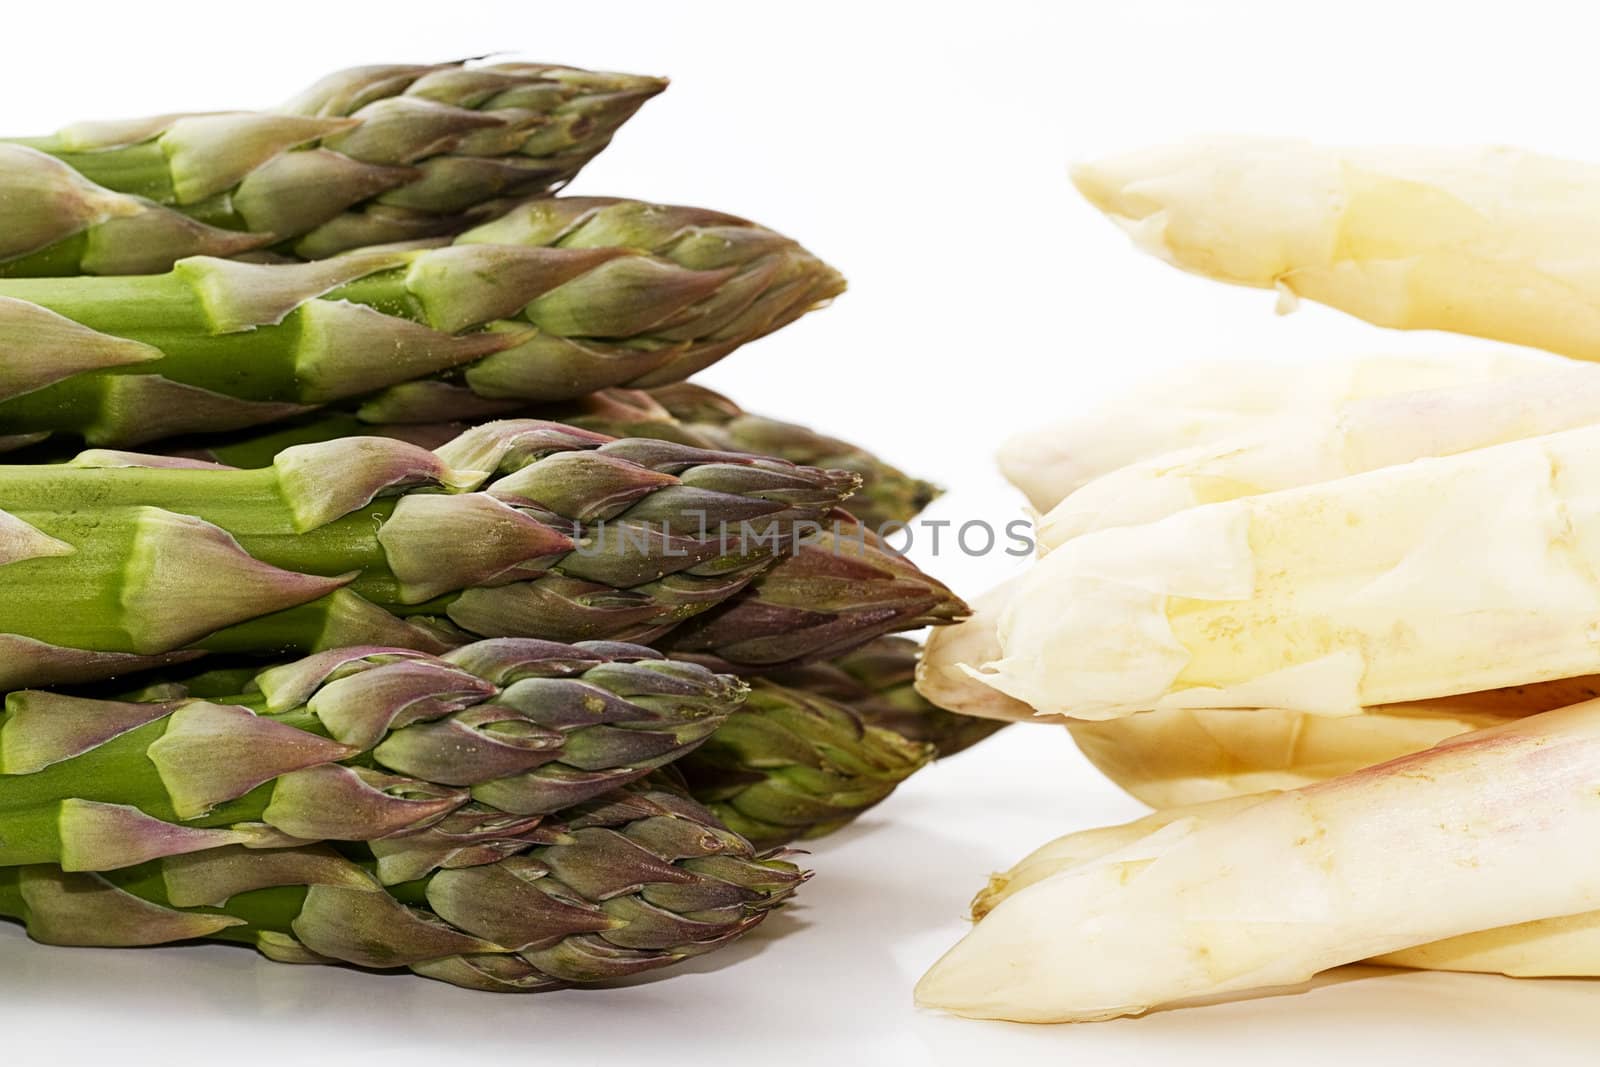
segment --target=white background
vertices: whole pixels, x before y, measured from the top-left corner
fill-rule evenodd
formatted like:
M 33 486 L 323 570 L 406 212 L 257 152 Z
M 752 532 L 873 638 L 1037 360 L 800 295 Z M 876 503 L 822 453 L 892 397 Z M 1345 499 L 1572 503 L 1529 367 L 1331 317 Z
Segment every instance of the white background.
M 798 237 L 849 275 L 853 288 L 831 308 L 739 353 L 703 377 L 753 410 L 822 425 L 950 487 L 935 517 L 1007 521 L 1020 503 L 992 471 L 992 450 L 1011 429 L 1087 408 L 1136 378 L 1191 358 L 1244 355 L 1303 360 L 1327 353 L 1465 347 L 1458 339 L 1384 333 L 1314 307 L 1279 320 L 1270 294 L 1207 284 L 1141 257 L 1072 193 L 1064 177 L 1071 159 L 1204 132 L 1274 132 L 1345 141 L 1494 141 L 1600 160 L 1595 17 L 1589 4 L 1345 3 L 715 3 L 483 2 L 107 4 L 7 4 L 0 78 L 0 132 L 22 136 L 76 120 L 178 110 L 269 106 L 328 69 L 357 63 L 438 60 L 502 49 L 532 59 L 673 76 L 674 85 L 630 123 L 572 190 L 703 205 L 749 216 Z M 1020 727 L 919 777 L 855 828 L 816 847 L 803 904 L 781 913 L 743 944 L 663 979 L 625 989 L 497 999 L 415 979 L 279 966 L 227 947 L 108 952 L 41 948 L 0 927 L 0 1043 L 8 1063 L 115 1056 L 122 1063 L 302 1063 L 359 1055 L 409 1062 L 479 1055 L 608 1064 L 1013 1062 L 1208 1065 L 1454 1062 L 1596 1063 L 1600 985 L 1390 972 L 1340 972 L 1307 993 L 1090 1026 L 1045 1028 L 964 1022 L 916 1012 L 908 1001 L 912 981 L 960 932 L 962 907 L 987 874 L 1056 833 L 1135 815 L 1139 808 L 1093 774 L 1053 727 Z M 1007 572 L 1013 561 L 920 553 L 918 560 L 970 596 Z

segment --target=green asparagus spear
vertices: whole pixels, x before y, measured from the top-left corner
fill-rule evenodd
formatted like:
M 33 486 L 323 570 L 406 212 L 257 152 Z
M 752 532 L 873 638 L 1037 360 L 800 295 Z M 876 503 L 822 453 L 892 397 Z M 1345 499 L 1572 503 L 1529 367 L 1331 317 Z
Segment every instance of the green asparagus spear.
M 694 617 L 660 638 L 657 646 L 675 653 L 716 656 L 744 668 L 770 670 L 842 655 L 886 634 L 961 621 L 968 613 L 967 605 L 943 584 L 894 551 L 889 542 L 838 508 L 831 515 L 806 527 L 809 534 L 794 554 L 755 578 L 740 594 Z
M 180 115 L 75 124 L 51 136 L 11 141 L 59 163 L 49 168 L 8 146 L 0 152 L 0 188 L 6 189 L 7 233 L 0 237 L 0 273 L 16 277 L 163 272 L 186 254 L 231 255 L 263 248 L 301 259 L 323 258 L 349 249 L 458 233 L 497 214 L 505 199 L 547 193 L 569 181 L 645 101 L 666 87 L 662 79 L 517 63 L 472 66 L 455 64 L 355 68 L 330 75 L 275 113 L 238 112 Z
M 704 744 L 672 765 L 695 796 L 727 824 L 762 848 L 823 836 L 839 829 L 888 796 L 897 785 L 934 758 L 934 748 L 864 722 L 850 707 L 822 696 L 756 678 L 745 706 L 733 714 Z
M 701 807 L 667 790 L 639 785 L 579 806 L 529 829 L 460 830 L 465 850 L 415 865 L 400 882 L 383 879 L 382 862 L 353 848 L 347 855 L 324 845 L 252 850 L 236 844 L 168 857 L 107 873 L 68 872 L 47 864 L 0 869 L 0 914 L 24 921 L 33 939 L 58 946 L 137 946 L 206 938 L 252 944 L 271 959 L 296 963 L 340 963 L 375 969 L 407 968 L 420 975 L 483 991 L 520 992 L 597 982 L 659 968 L 717 949 L 746 932 L 793 892 L 806 875 L 784 858 L 760 855 Z M 516 851 L 501 857 L 473 852 L 472 842 L 487 838 Z
M 486 821 L 498 834 L 514 816 L 546 815 L 637 779 L 702 742 L 743 700 L 744 684 L 694 664 L 669 662 L 647 648 L 611 643 L 577 646 L 534 640 L 500 639 L 469 644 L 440 658 L 401 649 L 368 646 L 338 649 L 260 671 L 243 693 L 216 700 L 190 698 L 148 703 L 102 700 L 31 689 L 10 693 L 0 723 L 0 867 L 48 863 L 69 871 L 102 871 L 226 845 L 272 848 L 303 840 L 370 841 L 382 864 L 401 865 L 441 840 L 425 831 L 470 803 L 492 810 Z
M 179 460 L 90 452 L 65 465 L 0 466 L 0 689 L 106 677 L 216 651 L 269 653 L 375 643 L 438 652 L 476 637 L 523 636 L 560 640 L 652 638 L 735 594 L 789 549 L 799 524 L 819 517 L 853 490 L 854 475 L 649 440 L 614 440 L 557 424 L 510 421 L 480 426 L 434 454 L 384 438 L 352 438 L 286 450 L 269 469 L 240 471 Z
M 467 390 L 430 381 L 428 389 L 411 389 L 403 410 L 383 410 L 384 398 L 349 410 L 327 410 L 261 430 L 162 442 L 160 449 L 242 467 L 266 466 L 285 447 L 369 433 L 434 448 L 470 427 L 467 419 L 483 415 L 545 418 L 619 437 L 650 437 L 704 448 L 770 455 L 798 463 L 852 471 L 862 476 L 862 488 L 850 499 L 850 511 L 874 530 L 886 523 L 908 521 L 939 494 L 933 485 L 913 478 L 858 447 L 800 426 L 742 412 L 732 401 L 704 387 L 685 382 L 649 390 L 605 389 L 569 403 L 530 407 L 517 403 L 487 406 Z M 372 422 L 367 419 L 385 413 L 419 421 Z
M 177 435 L 259 426 L 405 384 L 383 401 L 389 407 L 442 390 L 477 398 L 482 413 L 508 400 L 557 403 L 612 386 L 674 382 L 801 315 L 842 290 L 839 275 L 788 239 L 729 215 L 620 200 L 565 198 L 530 202 L 442 247 L 369 249 L 313 263 L 265 265 L 202 257 L 185 259 L 168 273 L 149 277 L 0 278 L 0 434 L 15 444 L 56 432 L 104 445 L 125 445 Z
M 916 743 L 931 744 L 941 758 L 961 752 L 991 735 L 1009 723 L 947 712 L 922 697 L 914 688 L 914 675 L 921 648 L 914 639 L 887 635 L 837 658 L 763 673 L 769 680 L 847 705 L 869 725 L 884 728 Z

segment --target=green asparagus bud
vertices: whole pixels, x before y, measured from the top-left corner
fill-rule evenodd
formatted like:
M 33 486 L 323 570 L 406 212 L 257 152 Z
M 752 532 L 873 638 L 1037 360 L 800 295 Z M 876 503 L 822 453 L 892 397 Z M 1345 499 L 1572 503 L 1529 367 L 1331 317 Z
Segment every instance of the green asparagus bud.
M 681 382 L 651 390 L 650 397 L 675 419 L 693 429 L 704 446 L 781 457 L 799 463 L 853 471 L 862 477 L 862 489 L 850 500 L 850 512 L 876 531 L 886 523 L 908 521 L 939 497 L 941 490 L 934 484 L 912 477 L 857 446 L 799 425 L 745 412 L 726 397 L 696 384 Z M 603 417 L 588 419 L 573 419 L 574 424 L 610 434 L 614 431 Z M 629 435 L 657 436 L 640 430 Z
M 745 706 L 730 717 L 706 743 L 674 764 L 694 795 L 730 827 L 763 848 L 826 835 L 838 829 L 887 797 L 897 785 L 934 758 L 935 749 L 866 723 L 846 704 L 756 678 Z
M 715 655 L 740 668 L 768 670 L 841 655 L 886 634 L 961 621 L 969 608 L 953 592 L 893 550 L 886 540 L 840 509 L 812 529 L 796 551 L 753 580 L 739 595 L 687 622 L 662 638 L 658 646 L 675 653 Z
M 869 725 L 887 729 L 913 742 L 932 745 L 940 758 L 956 754 L 980 742 L 1009 723 L 947 712 L 922 697 L 914 687 L 915 668 L 922 648 L 915 640 L 891 635 L 877 639 L 836 659 L 777 670 L 763 675 L 774 682 L 847 705 Z
M 798 463 L 852 471 L 862 477 L 862 487 L 850 500 L 850 511 L 870 527 L 910 519 L 938 495 L 937 488 L 907 475 L 860 448 L 794 424 L 747 414 L 725 397 L 689 382 L 649 390 L 605 389 L 566 405 L 485 405 L 483 399 L 463 388 L 432 380 L 390 390 L 353 410 L 325 411 L 262 430 L 162 443 L 162 449 L 242 467 L 267 466 L 278 452 L 289 446 L 363 434 L 382 435 L 433 449 L 468 428 L 471 420 L 496 415 L 550 419 L 613 436 L 655 438 L 703 448 L 768 455 Z M 385 416 L 405 421 L 367 421 Z
M 260 851 L 232 845 L 163 858 L 109 873 L 67 872 L 56 866 L 32 865 L 0 870 L 0 913 L 25 922 L 31 937 L 48 944 L 88 946 L 151 945 L 202 938 L 252 944 L 270 958 L 284 962 L 342 964 L 381 970 L 401 969 L 468 988 L 504 992 L 529 992 L 612 979 L 655 969 L 720 948 L 753 927 L 807 877 L 782 858 L 761 856 L 700 806 L 664 790 L 643 787 L 617 793 L 565 812 L 509 856 L 469 865 L 431 865 L 406 882 L 385 886 L 373 868 L 319 844 Z
M 566 645 L 546 641 L 501 639 L 467 645 L 443 657 L 373 646 L 340 649 L 263 670 L 237 697 L 134 703 L 25 690 L 8 695 L 0 725 L 0 866 L 52 864 L 66 871 L 104 871 L 225 845 L 267 848 L 311 840 L 376 841 L 428 829 L 469 803 L 495 811 L 495 834 L 504 834 L 501 815 L 538 816 L 566 808 L 643 776 L 702 742 L 743 700 L 744 684 L 695 664 L 668 661 L 649 649 L 624 644 Z M 452 838 L 479 831 L 477 815 L 444 829 Z M 439 844 L 427 836 L 408 851 Z
M 609 142 L 617 128 L 666 85 L 661 79 L 525 64 L 360 67 L 330 75 L 277 113 L 211 113 L 75 124 L 49 137 L 13 140 L 59 161 L 56 170 L 23 163 L 33 181 L 5 203 L 19 230 L 0 240 L 0 272 L 16 276 L 158 273 L 188 254 L 230 255 L 269 246 L 279 254 L 314 260 L 354 248 L 456 234 L 496 213 L 503 199 L 545 194 L 563 185 Z M 107 191 L 143 199 L 147 212 L 103 217 L 107 204 L 139 204 L 125 197 L 108 200 Z M 15 157 L 0 154 L 0 186 L 11 182 L 3 173 Z M 236 233 L 231 247 L 217 231 Z
M 285 450 L 268 469 L 240 471 L 187 460 L 90 451 L 69 464 L 0 466 L 0 686 L 7 689 L 104 678 L 211 652 L 306 652 L 364 643 L 440 652 L 478 637 L 648 640 L 737 593 L 791 545 L 797 524 L 812 521 L 851 493 L 856 477 L 743 454 L 711 452 L 653 440 L 616 440 L 549 422 L 486 423 L 433 454 L 386 438 L 353 438 Z
M 675 381 L 802 315 L 842 289 L 840 276 L 788 239 L 729 215 L 616 200 L 561 199 L 531 202 L 446 247 L 369 249 L 315 263 L 264 265 L 195 256 L 159 276 L 0 279 L 0 436 L 66 433 L 96 444 L 118 445 L 263 425 L 410 382 L 390 404 L 433 386 L 495 401 L 556 402 L 612 386 Z

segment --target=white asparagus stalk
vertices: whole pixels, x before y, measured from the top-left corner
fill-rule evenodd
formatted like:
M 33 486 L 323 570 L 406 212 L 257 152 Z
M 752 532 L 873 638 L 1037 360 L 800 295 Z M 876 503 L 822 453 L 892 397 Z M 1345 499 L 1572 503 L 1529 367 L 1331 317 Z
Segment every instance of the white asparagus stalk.
M 1367 709 L 1355 716 L 1329 717 L 1275 709 L 1234 710 L 1180 709 L 1143 713 L 1122 719 L 1069 724 L 1070 735 L 1090 763 L 1116 785 L 1152 808 L 1167 809 L 1267 791 L 1298 788 L 1426 749 L 1453 736 L 1508 721 L 1491 715 L 1406 714 L 1407 704 Z
M 1518 924 L 1459 936 L 1375 957 L 1367 962 L 1396 967 L 1506 974 L 1515 977 L 1600 977 L 1600 910 Z M 1162 810 L 1129 823 L 1068 834 L 1036 850 L 1007 871 L 993 876 L 971 904 L 972 919 L 979 921 L 1006 899 L 1031 885 L 1129 846 L 1155 831 L 1180 820 L 1194 820 L 1197 826 L 1210 824 L 1278 794 L 1270 791 Z
M 1122 789 L 1153 808 L 1164 809 L 1308 785 L 1420 751 L 1458 734 L 1499 725 L 1533 714 L 1600 697 L 1600 678 L 1589 676 L 1407 704 L 1378 705 L 1354 716 L 1330 717 L 1276 709 L 1233 710 L 1168 709 L 1099 722 L 1068 722 L 1072 738 L 1092 765 Z
M 1223 438 L 1289 414 L 1314 419 L 1348 401 L 1457 384 L 1496 381 L 1546 370 L 1558 361 L 1549 356 L 1512 349 L 1414 355 L 1369 356 L 1307 363 L 1248 360 L 1190 362 L 1142 384 L 1090 413 L 1019 434 L 1002 446 L 997 458 L 1004 476 L 1027 496 L 1032 507 L 1043 513 L 1092 480 L 1128 464 Z
M 1026 572 L 1000 615 L 998 634 L 1003 656 L 984 665 L 976 677 L 1040 712 L 1096 720 L 1167 707 L 1276 708 L 1322 714 L 1355 714 L 1364 706 L 1414 701 L 1600 672 L 1600 427 L 1590 427 L 1370 472 L 1301 488 L 1187 509 L 1153 523 L 1086 534 L 1060 546 Z
M 1507 147 L 1325 147 L 1294 140 L 1230 137 L 1141 151 L 1077 167 L 1072 176 L 1082 194 L 1124 228 L 1140 247 L 1186 270 L 1231 283 L 1278 289 L 1288 298 L 1306 297 L 1378 325 L 1404 329 L 1438 329 L 1526 345 L 1581 359 L 1600 359 L 1600 166 L 1549 158 Z
M 1428 457 L 1445 456 L 1600 422 L 1600 366 L 1557 361 L 1549 370 L 1505 380 L 1481 382 L 1355 400 L 1322 412 L 1303 412 L 1261 423 L 1216 441 L 1131 464 L 1092 481 L 1061 501 L 1039 524 L 1038 541 L 1044 551 L 1095 530 L 1153 521 L 1192 506 L 1307 485 Z
M 1097 722 L 1076 721 L 1053 715 L 1036 715 L 1030 707 L 980 682 L 966 669 L 1000 655 L 995 623 L 1018 579 L 1014 578 L 975 600 L 971 617 L 963 623 L 933 630 L 918 668 L 918 692 L 945 709 L 986 718 L 1066 725 L 1079 749 L 1096 769 L 1133 797 L 1157 809 L 1178 808 L 1221 799 L 1301 787 L 1429 748 L 1450 737 L 1600 696 L 1600 677 L 1587 676 L 1411 703 L 1368 707 L 1360 715 L 1332 717 L 1274 708 L 1251 709 L 1175 708 Z
M 1280 794 L 1281 790 L 1266 790 L 1257 793 L 1216 799 L 1163 809 L 1126 823 L 1072 832 L 1050 841 L 1025 856 L 1006 871 L 991 875 L 985 887 L 976 894 L 970 906 L 971 920 L 980 922 L 1003 901 L 1037 883 L 1126 849 L 1159 830 L 1175 823 L 1183 822 L 1197 827 L 1210 825 Z
M 1493 730 L 1479 731 L 1391 763 L 1264 800 L 1216 820 L 1179 819 L 1125 847 L 1030 884 L 1001 902 L 923 977 L 917 988 L 918 1003 L 968 1016 L 1042 1022 L 1105 1019 L 1197 997 L 1297 984 L 1328 968 L 1484 930 L 1600 909 L 1600 850 L 1586 846 L 1600 834 L 1600 700 L 1544 713 Z

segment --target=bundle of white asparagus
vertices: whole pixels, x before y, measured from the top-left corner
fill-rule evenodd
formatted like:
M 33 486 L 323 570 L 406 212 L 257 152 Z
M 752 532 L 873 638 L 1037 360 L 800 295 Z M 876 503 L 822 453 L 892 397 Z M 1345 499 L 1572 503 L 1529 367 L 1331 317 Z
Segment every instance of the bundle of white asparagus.
M 918 1002 L 964 1015 L 1034 1021 L 1094 1020 L 1225 993 L 1298 983 L 1327 968 L 1358 961 L 1531 976 L 1600 974 L 1600 779 L 1600 365 L 1600 314 L 1600 168 L 1504 150 L 1326 149 L 1289 141 L 1223 140 L 1139 153 L 1079 169 L 1078 188 L 1149 251 L 1195 273 L 1326 303 L 1384 327 L 1444 329 L 1538 348 L 1316 363 L 1211 364 L 1141 389 L 1102 413 L 1019 436 L 1001 451 L 1001 468 L 1039 512 L 1040 559 L 930 641 L 918 688 L 941 706 L 978 716 L 1065 724 L 1091 763 L 1159 813 L 1126 826 L 1068 834 L 994 877 L 972 906 L 977 926 L 922 979 Z

